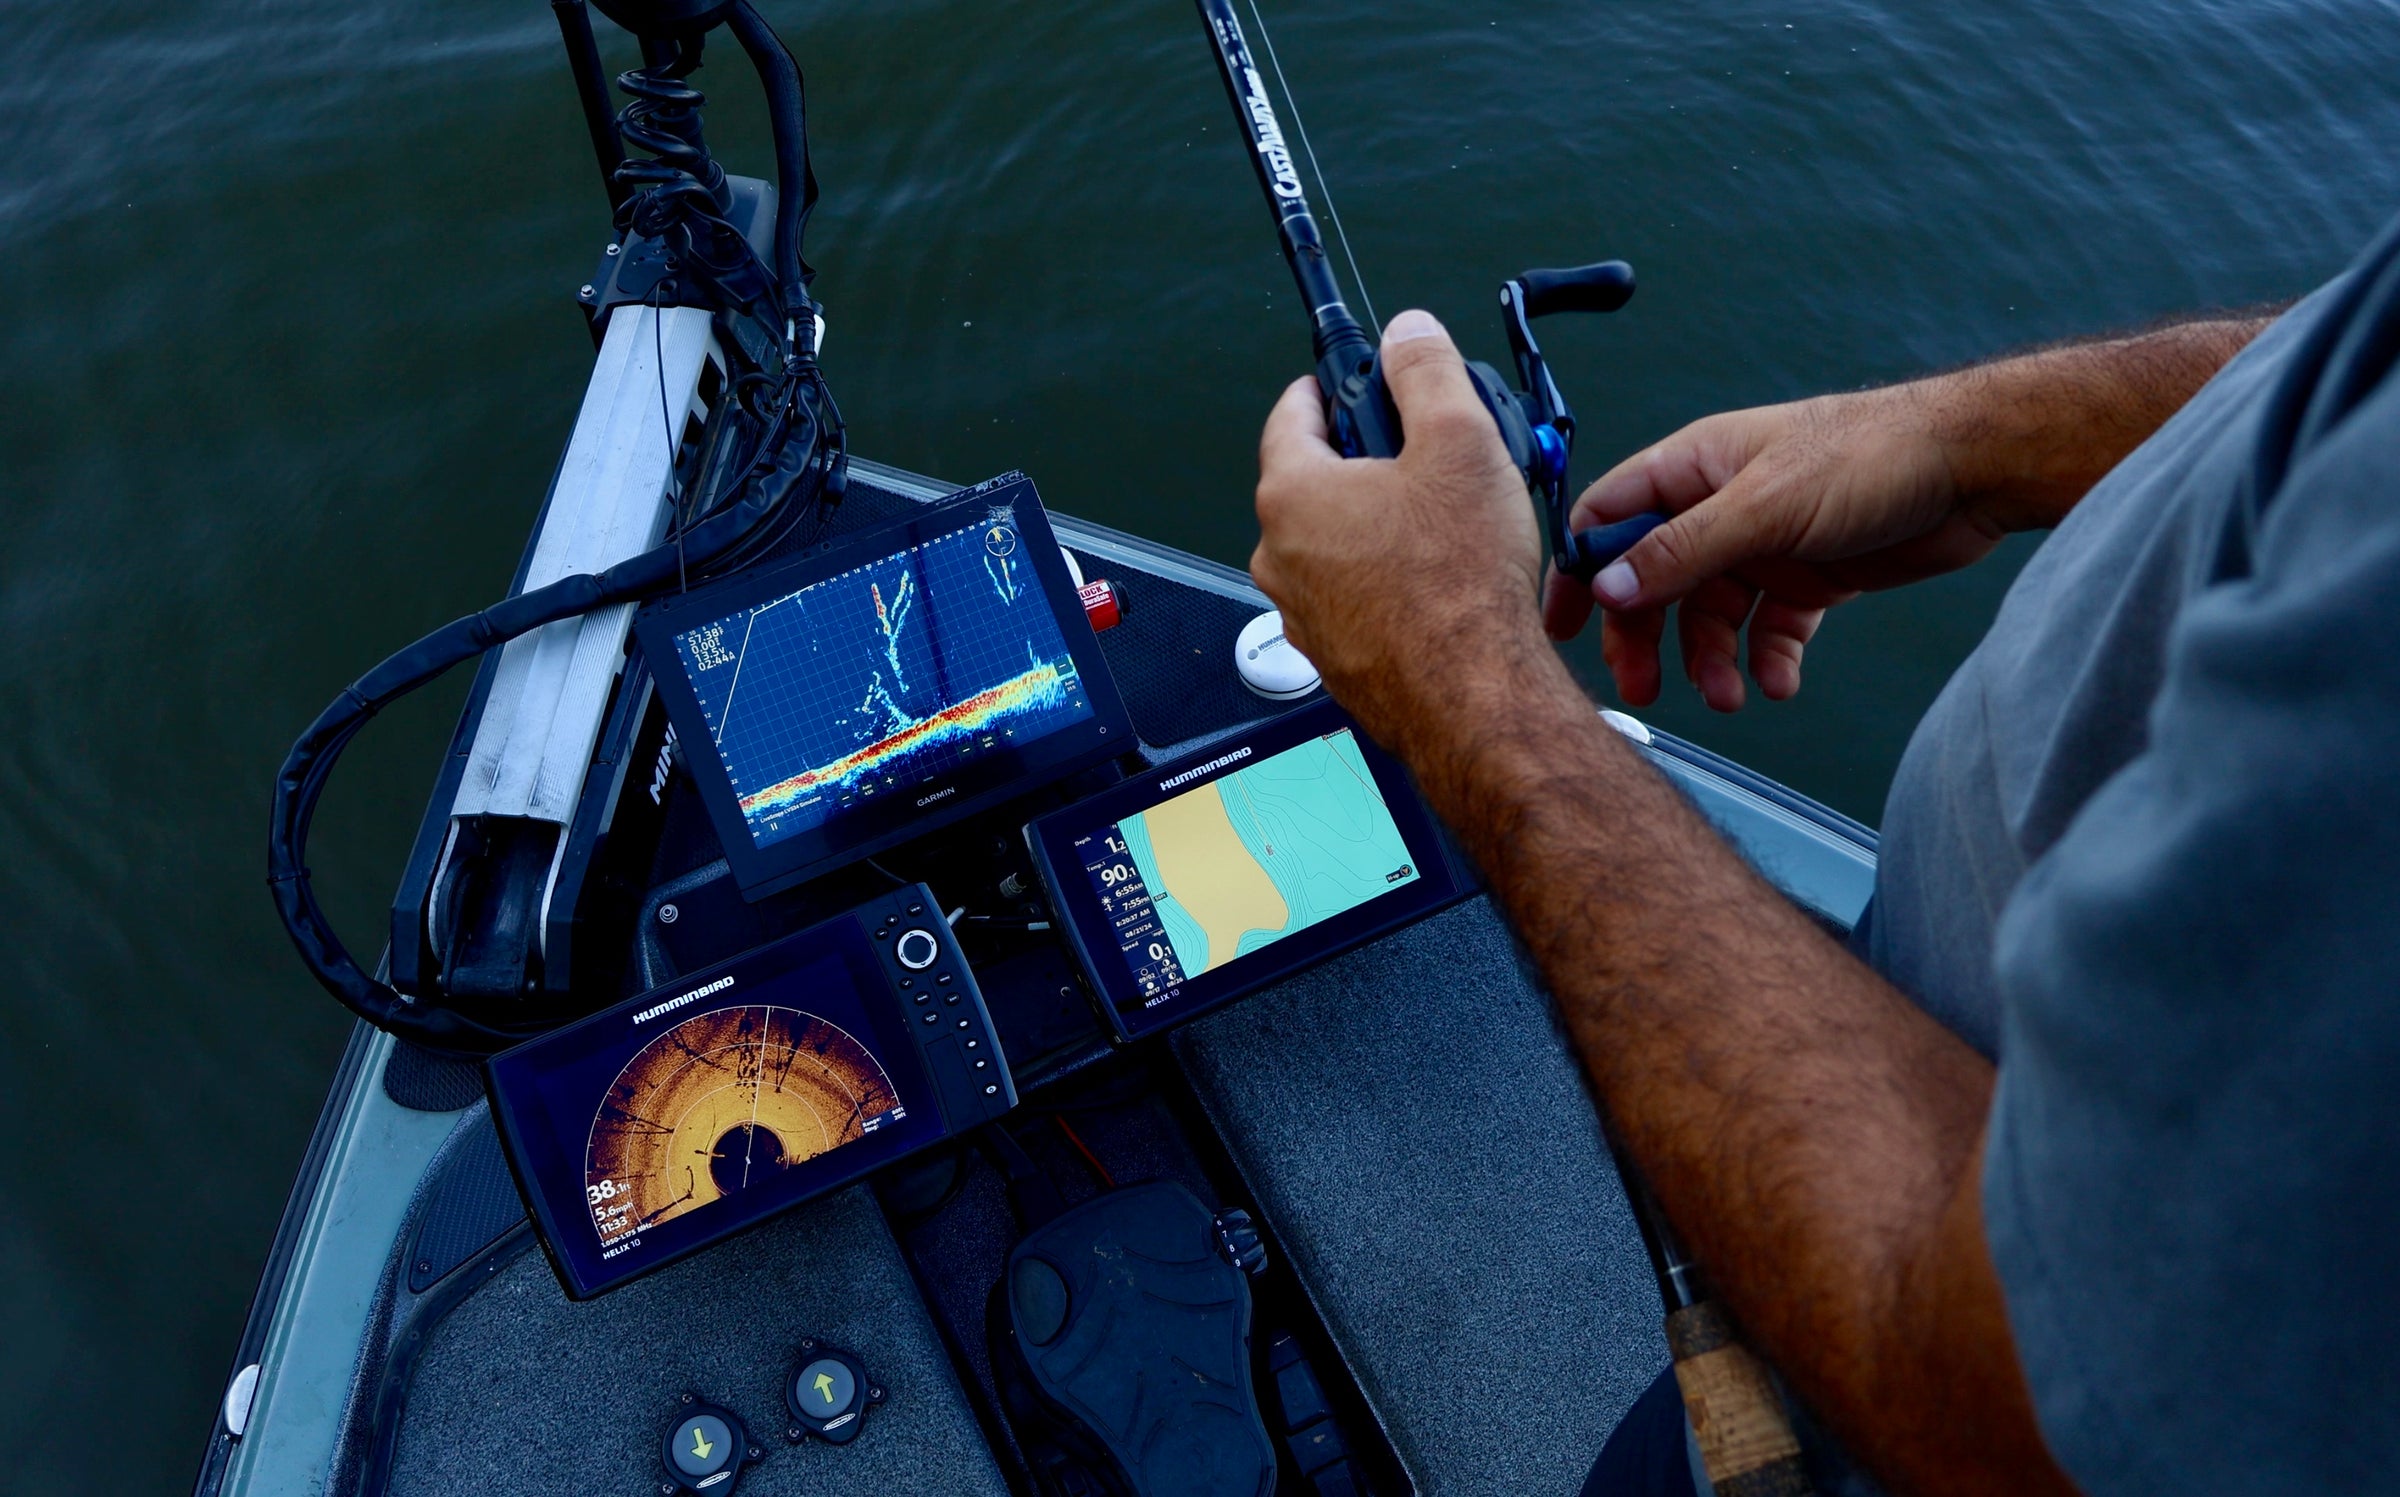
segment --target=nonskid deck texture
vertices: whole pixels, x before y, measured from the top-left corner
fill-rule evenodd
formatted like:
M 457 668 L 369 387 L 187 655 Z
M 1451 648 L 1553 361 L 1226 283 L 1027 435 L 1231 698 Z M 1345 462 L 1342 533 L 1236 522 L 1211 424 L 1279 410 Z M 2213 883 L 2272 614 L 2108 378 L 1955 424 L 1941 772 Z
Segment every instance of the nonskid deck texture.
M 452 1497 L 460 1493 L 639 1494 L 658 1490 L 660 1441 L 687 1390 L 740 1414 L 767 1455 L 738 1480 L 741 1494 L 1007 1497 L 1008 1491 L 871 1192 L 861 1186 L 838 1193 L 595 1301 L 570 1303 L 538 1251 L 520 1255 L 441 1323 L 418 1368 L 388 1487 L 395 1497 Z M 856 1351 L 891 1395 L 848 1446 L 786 1445 L 781 1381 L 807 1336 Z
M 1176 1053 L 1336 1338 L 1423 1492 L 1431 1494 L 1574 1494 L 1616 1420 L 1668 1362 L 1654 1280 L 1576 1064 L 1489 901 L 1475 899 L 1190 1026 L 1174 1039 Z

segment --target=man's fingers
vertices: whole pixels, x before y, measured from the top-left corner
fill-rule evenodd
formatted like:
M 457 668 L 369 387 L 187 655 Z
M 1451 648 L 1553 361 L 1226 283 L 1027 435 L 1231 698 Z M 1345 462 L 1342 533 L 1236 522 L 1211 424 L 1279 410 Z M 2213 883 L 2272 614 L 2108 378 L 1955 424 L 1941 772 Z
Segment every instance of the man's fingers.
M 1791 506 L 1778 504 L 1760 493 L 1769 481 L 1752 469 L 1743 471 L 1705 501 L 1689 508 L 1652 532 L 1594 578 L 1598 599 L 1611 608 L 1656 607 L 1682 599 L 1708 580 L 1727 574 L 1759 558 L 1781 556 L 1790 550 Z
M 1766 407 L 1715 415 L 1693 423 L 1625 459 L 1586 487 L 1571 509 L 1570 520 L 1576 529 L 1613 522 L 1646 512 L 1679 513 L 1698 504 L 1722 488 L 1791 423 L 1784 407 Z
M 1544 582 L 1543 617 L 1545 631 L 1551 638 L 1562 642 L 1573 638 L 1582 630 L 1592 611 L 1592 599 L 1588 584 L 1584 580 L 1562 574 L 1554 567 L 1547 570 Z
M 1381 373 L 1401 418 L 1404 440 L 1413 447 L 1422 437 L 1438 444 L 1470 433 L 1475 422 L 1496 446 L 1499 431 L 1484 408 L 1465 369 L 1463 359 L 1444 327 L 1428 312 L 1408 308 L 1386 324 L 1380 354 Z
M 1798 607 L 1770 596 L 1761 599 L 1753 613 L 1748 628 L 1748 648 L 1750 675 L 1770 701 L 1784 701 L 1797 694 L 1801 679 L 1801 663 L 1805 648 L 1821 624 L 1826 610 L 1822 608 Z
M 1603 613 L 1602 653 L 1614 679 L 1620 697 L 1630 706 L 1645 707 L 1657 701 L 1662 679 L 1659 646 L 1665 628 L 1665 610 L 1651 609 L 1625 613 L 1609 612 Z
M 1341 460 L 1330 444 L 1320 388 L 1313 375 L 1300 378 L 1288 386 L 1269 413 L 1259 445 L 1262 479 L 1267 475 L 1307 469 L 1311 465 Z
M 1689 593 L 1677 611 L 1678 631 L 1687 677 L 1710 707 L 1721 712 L 1734 712 L 1742 706 L 1747 695 L 1738 661 L 1739 633 L 1756 599 L 1755 590 L 1736 579 L 1718 575 L 1703 582 Z

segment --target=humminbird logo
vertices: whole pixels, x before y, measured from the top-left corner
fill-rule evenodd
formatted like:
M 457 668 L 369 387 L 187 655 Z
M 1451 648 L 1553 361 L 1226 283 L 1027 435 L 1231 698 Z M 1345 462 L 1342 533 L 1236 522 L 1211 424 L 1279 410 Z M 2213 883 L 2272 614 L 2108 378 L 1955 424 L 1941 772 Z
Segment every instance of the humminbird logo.
M 956 790 L 956 786 L 948 786 L 919 798 L 914 803 L 920 807 L 925 806 L 954 794 Z
M 674 998 L 635 1013 L 631 1022 L 638 1025 L 730 987 L 735 984 L 735 976 L 728 975 L 713 982 Z
M 1251 756 L 1252 748 L 1244 746 L 1194 768 L 1164 779 L 1159 784 L 1160 791 L 1169 791 Z
M 1262 79 L 1255 67 L 1245 66 L 1243 71 L 1248 93 L 1245 104 L 1253 124 L 1256 147 L 1267 163 L 1274 193 L 1279 199 L 1298 200 L 1303 191 L 1282 132 L 1264 88 Z

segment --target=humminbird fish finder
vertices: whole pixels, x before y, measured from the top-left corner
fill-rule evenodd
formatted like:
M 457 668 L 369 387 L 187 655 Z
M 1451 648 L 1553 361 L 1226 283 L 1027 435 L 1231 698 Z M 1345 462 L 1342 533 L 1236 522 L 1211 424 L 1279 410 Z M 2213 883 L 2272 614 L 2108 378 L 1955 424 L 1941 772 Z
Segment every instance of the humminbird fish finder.
M 1020 474 L 806 557 L 754 572 L 646 612 L 635 628 L 688 764 L 742 893 L 754 899 L 1133 749 L 1134 735 L 1032 483 Z
M 1032 823 L 1027 838 L 1055 909 L 1120 1038 L 1133 1039 L 1190 1018 L 1455 902 L 1476 887 L 1398 763 L 1368 740 L 1339 707 L 1328 700 L 1273 720 Z
M 553 1267 L 572 1298 L 589 1298 L 1009 1109 L 1017 1094 L 979 990 L 929 889 L 918 884 L 504 1052 L 485 1063 L 493 1117 Z

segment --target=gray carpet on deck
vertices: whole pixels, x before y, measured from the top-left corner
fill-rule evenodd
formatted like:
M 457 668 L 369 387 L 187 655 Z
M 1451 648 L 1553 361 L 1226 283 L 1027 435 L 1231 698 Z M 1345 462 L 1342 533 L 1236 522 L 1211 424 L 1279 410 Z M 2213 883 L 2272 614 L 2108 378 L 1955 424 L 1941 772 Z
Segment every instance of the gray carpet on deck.
M 1668 1362 L 1655 1283 L 1576 1066 L 1496 913 L 1478 899 L 1186 1028 L 1174 1042 L 1188 1073 L 1276 1230 L 1272 1245 L 1295 1264 L 1427 1497 L 1573 1497 L 1615 1421 Z
M 402 1497 L 445 1497 L 470 1492 L 646 1497 L 660 1489 L 660 1444 L 686 1390 L 736 1411 L 768 1454 L 738 1482 L 742 1497 L 805 1493 L 812 1497 L 1007 1497 L 1007 1492 L 881 1214 L 865 1187 L 853 1187 L 592 1302 L 570 1303 L 538 1251 L 519 1257 L 442 1322 L 415 1375 L 389 1489 Z M 890 1395 L 850 1446 L 786 1445 L 781 1383 L 803 1337 L 812 1335 L 859 1354 Z

